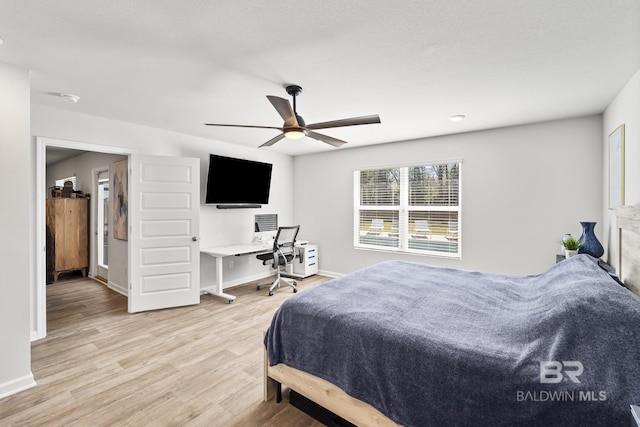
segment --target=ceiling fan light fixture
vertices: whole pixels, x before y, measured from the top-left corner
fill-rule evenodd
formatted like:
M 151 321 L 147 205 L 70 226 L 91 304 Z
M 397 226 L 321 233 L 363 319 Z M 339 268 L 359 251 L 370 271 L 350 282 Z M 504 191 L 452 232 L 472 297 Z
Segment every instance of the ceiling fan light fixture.
M 305 132 L 301 129 L 297 128 L 293 129 L 288 129 L 284 131 L 284 134 L 287 138 L 292 139 L 300 139 L 304 137 L 305 136 Z

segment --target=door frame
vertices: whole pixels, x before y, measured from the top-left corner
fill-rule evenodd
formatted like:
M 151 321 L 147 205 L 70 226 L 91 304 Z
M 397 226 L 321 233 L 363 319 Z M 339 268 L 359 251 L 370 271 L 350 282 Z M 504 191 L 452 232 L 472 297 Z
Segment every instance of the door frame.
M 31 310 L 31 342 L 46 337 L 46 213 L 46 198 L 47 194 L 46 179 L 46 147 L 54 147 L 67 148 L 90 152 L 96 152 L 129 156 L 138 150 L 128 148 L 49 138 L 36 136 L 35 140 L 36 146 L 36 233 L 36 268 L 35 289 L 32 293 Z

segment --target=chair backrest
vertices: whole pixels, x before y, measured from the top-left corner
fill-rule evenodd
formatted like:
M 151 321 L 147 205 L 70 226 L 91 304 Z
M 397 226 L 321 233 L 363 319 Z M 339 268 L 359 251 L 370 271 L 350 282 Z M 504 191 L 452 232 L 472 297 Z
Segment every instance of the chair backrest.
M 293 249 L 299 231 L 300 225 L 293 226 L 283 226 L 279 227 L 275 238 L 274 243 L 273 251 L 275 252 L 282 248 L 289 248 Z

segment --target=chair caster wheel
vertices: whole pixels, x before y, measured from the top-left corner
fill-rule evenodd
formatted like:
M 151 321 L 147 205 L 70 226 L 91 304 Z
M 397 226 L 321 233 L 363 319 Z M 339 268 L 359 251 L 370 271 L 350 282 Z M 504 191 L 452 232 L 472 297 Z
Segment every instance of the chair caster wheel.
M 293 293 L 297 293 L 298 290 L 294 288 L 293 291 Z
M 268 296 L 273 296 L 273 292 L 270 291 L 268 294 Z
M 261 287 L 260 285 L 257 285 L 256 288 L 258 291 L 262 288 Z

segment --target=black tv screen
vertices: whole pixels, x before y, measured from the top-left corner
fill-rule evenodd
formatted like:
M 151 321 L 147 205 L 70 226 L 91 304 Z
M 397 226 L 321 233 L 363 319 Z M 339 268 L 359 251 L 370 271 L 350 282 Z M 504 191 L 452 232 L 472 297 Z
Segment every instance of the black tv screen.
M 270 185 L 271 181 L 272 164 L 228 157 L 211 154 L 210 159 L 206 190 L 205 203 L 210 204 L 267 204 L 269 200 Z

